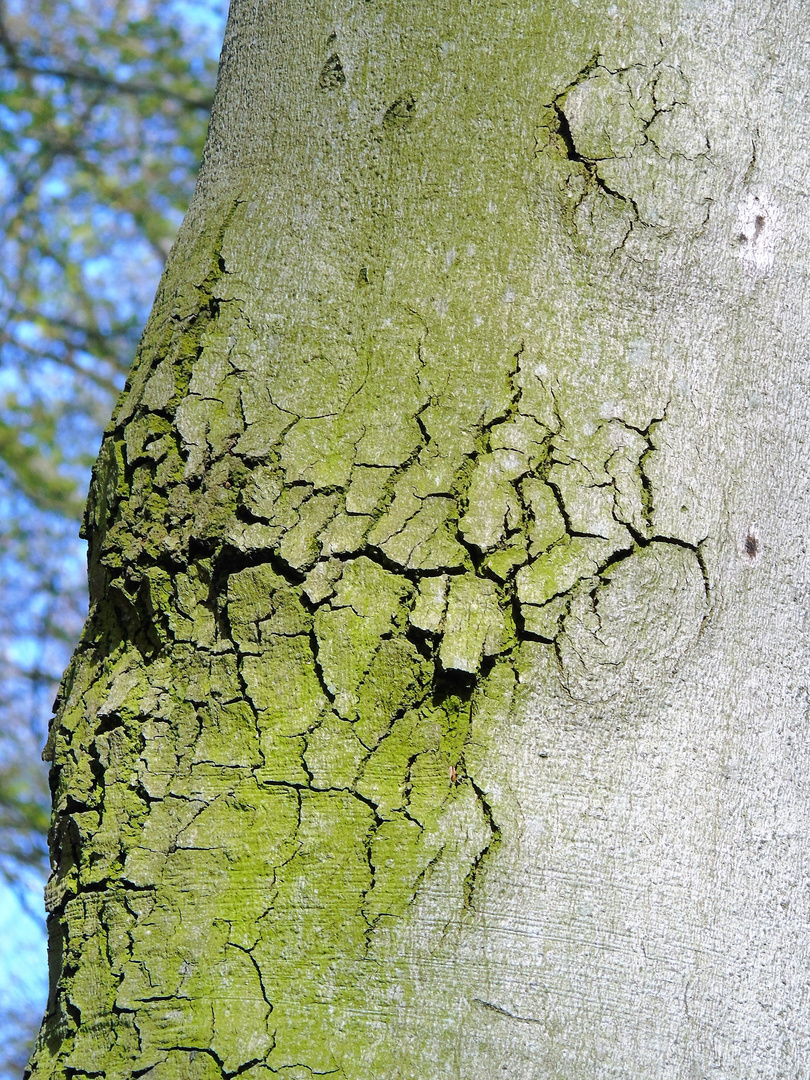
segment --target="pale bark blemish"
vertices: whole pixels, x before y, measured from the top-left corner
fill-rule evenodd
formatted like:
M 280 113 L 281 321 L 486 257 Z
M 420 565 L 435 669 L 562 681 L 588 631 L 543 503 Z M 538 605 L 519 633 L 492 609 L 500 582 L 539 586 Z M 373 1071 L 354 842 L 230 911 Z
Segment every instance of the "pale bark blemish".
M 599 417 L 605 420 L 622 420 L 624 415 L 624 404 L 620 401 L 605 401 L 601 406 L 599 410 Z

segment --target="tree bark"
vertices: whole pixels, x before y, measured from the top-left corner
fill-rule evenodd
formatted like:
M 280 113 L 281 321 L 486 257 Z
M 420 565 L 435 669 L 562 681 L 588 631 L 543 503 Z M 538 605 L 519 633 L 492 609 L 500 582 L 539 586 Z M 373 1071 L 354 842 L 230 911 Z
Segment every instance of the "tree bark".
M 810 511 L 807 349 L 808 12 L 802 3 L 493 2 L 233 2 L 209 140 L 196 196 L 166 271 L 132 376 L 105 435 L 87 510 L 92 615 L 62 687 L 52 733 L 54 874 L 48 889 L 53 988 L 32 1070 L 36 1079 L 310 1077 L 490 1080 L 742 1080 L 802 1077 L 810 1059 L 807 959 L 808 684 L 806 523 Z

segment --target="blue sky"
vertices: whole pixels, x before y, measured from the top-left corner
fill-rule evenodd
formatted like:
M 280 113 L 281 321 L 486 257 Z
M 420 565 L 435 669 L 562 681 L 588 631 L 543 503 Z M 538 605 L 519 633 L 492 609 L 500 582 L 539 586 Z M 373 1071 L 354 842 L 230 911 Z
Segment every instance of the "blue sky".
M 43 928 L 41 883 L 37 882 L 24 892 L 26 903 L 22 903 L 18 892 L 5 886 L 0 891 L 0 1016 L 8 1016 L 23 1008 L 43 1012 L 47 996 L 47 967 L 46 944 Z

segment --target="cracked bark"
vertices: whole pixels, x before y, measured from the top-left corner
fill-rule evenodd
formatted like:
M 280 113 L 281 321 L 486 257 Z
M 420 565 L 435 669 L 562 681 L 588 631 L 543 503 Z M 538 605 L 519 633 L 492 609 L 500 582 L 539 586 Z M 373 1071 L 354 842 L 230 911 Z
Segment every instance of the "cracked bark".
M 806 688 L 797 682 L 807 651 L 783 612 L 795 610 L 808 560 L 794 523 L 806 517 L 802 339 L 803 197 L 790 178 L 806 174 L 804 141 L 766 105 L 775 52 L 755 44 L 746 12 L 693 27 L 689 12 L 665 20 L 596 6 L 484 6 L 473 21 L 453 3 L 358 6 L 344 12 L 233 2 L 214 117 L 198 191 L 163 280 L 129 383 L 104 438 L 87 511 L 92 614 L 61 689 L 51 735 L 54 873 L 48 889 L 53 987 L 31 1074 L 38 1078 L 417 1077 L 684 1080 L 713 1071 L 730 1080 L 798 1074 L 810 1039 L 795 941 L 807 923 L 799 822 L 807 819 Z M 798 49 L 801 8 L 783 4 L 785 50 Z M 746 40 L 746 76 L 725 77 L 716 56 L 735 53 Z

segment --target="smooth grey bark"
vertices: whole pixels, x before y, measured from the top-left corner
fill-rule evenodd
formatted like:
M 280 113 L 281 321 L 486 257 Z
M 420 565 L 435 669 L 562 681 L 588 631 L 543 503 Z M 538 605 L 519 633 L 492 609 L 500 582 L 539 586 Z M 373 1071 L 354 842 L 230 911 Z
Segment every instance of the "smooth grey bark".
M 161 287 L 137 367 L 105 440 L 89 512 L 93 616 L 67 682 L 54 734 L 57 869 L 51 889 L 55 984 L 34 1076 L 313 1076 L 542 1080 L 802 1078 L 810 1060 L 808 981 L 808 506 L 807 207 L 810 17 L 802 3 L 437 3 L 265 4 L 234 0 L 201 182 Z

